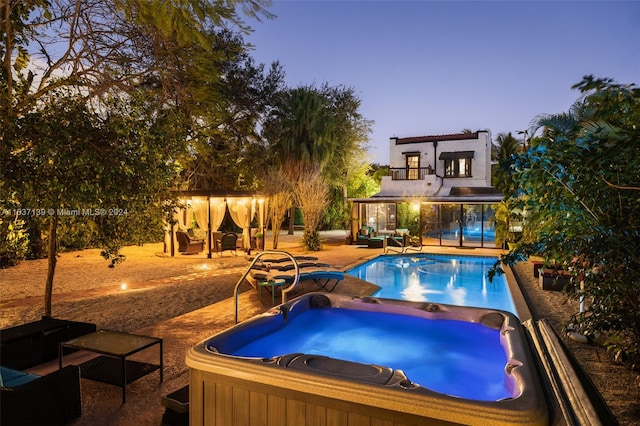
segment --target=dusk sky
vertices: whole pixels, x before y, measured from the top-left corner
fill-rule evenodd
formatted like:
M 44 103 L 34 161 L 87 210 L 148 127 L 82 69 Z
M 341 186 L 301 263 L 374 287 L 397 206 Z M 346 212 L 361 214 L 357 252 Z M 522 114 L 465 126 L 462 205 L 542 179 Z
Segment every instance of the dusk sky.
M 252 55 L 256 61 L 267 64 L 277 60 L 283 65 L 289 87 L 325 83 L 353 87 L 362 101 L 361 113 L 374 123 L 369 145 L 370 161 L 385 164 L 389 163 L 389 138 L 456 133 L 464 129 L 490 129 L 494 141 L 499 133 L 517 132 L 528 128 L 532 120 L 540 114 L 565 112 L 581 95 L 570 87 L 587 75 L 612 78 L 619 83 L 640 85 L 640 1 L 287 1 L 275 0 L 269 10 L 276 15 L 275 19 L 249 23 L 255 31 L 245 39 L 254 45 Z

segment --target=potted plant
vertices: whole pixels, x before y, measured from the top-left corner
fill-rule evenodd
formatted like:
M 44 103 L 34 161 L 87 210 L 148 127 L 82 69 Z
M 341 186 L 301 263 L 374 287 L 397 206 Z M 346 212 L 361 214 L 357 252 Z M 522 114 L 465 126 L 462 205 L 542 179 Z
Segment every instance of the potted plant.
M 492 221 L 493 227 L 494 225 L 496 246 L 506 249 L 512 250 L 516 248 L 520 245 L 519 241 L 522 233 L 522 223 L 521 221 L 523 213 L 520 209 L 512 209 L 507 201 L 502 201 L 496 206 L 494 219 Z
M 256 242 L 256 246 L 258 250 L 263 250 L 264 248 L 263 241 L 263 234 L 262 232 L 258 232 L 255 234 Z

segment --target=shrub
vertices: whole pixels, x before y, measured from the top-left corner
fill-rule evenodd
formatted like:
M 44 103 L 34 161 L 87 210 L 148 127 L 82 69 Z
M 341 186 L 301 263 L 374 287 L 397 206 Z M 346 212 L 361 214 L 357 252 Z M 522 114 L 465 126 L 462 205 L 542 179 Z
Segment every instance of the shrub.
M 28 235 L 24 230 L 24 221 L 13 218 L 8 219 L 0 217 L 0 249 L 0 268 L 5 268 L 16 265 L 22 260 L 24 260 L 28 250 L 29 242 Z

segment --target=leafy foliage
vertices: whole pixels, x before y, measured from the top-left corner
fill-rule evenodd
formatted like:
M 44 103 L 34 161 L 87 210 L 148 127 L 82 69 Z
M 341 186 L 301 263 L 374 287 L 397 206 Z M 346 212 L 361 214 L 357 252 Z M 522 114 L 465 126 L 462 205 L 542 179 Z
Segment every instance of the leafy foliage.
M 25 258 L 28 248 L 28 237 L 24 229 L 24 221 L 14 216 L 4 215 L 0 217 L 0 236 L 3 236 L 0 240 L 0 269 L 15 265 Z
M 502 259 L 510 265 L 534 253 L 543 255 L 547 264 L 554 263 L 571 272 L 573 283 L 581 292 L 569 293 L 571 297 L 584 297 L 589 302 L 584 312 L 577 313 L 572 320 L 587 330 L 606 333 L 617 349 L 632 357 L 640 358 L 640 162 L 640 127 L 640 90 L 634 85 L 620 85 L 608 79 L 598 79 L 588 76 L 575 86 L 585 94 L 567 113 L 538 117 L 543 137 L 535 138 L 527 152 L 513 158 L 509 170 L 520 184 L 516 200 L 530 215 L 527 219 L 529 242 Z
M 282 169 L 283 176 L 292 189 L 296 204 L 301 207 L 304 216 L 305 232 L 310 235 L 322 225 L 323 212 L 331 205 L 324 219 L 343 223 L 348 216 L 347 199 L 347 182 L 362 172 L 361 164 L 365 163 L 364 146 L 368 136 L 370 122 L 364 119 L 358 112 L 360 101 L 355 95 L 352 89 L 341 87 L 332 87 L 325 84 L 320 88 L 308 86 L 299 87 L 285 92 L 270 117 L 265 123 L 263 134 L 268 143 L 271 161 Z

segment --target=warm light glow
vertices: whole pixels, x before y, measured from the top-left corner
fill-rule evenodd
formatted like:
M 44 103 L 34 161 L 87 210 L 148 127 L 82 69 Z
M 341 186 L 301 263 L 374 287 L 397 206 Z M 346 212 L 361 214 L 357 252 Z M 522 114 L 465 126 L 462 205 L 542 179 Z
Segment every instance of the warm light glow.
M 204 271 L 208 270 L 209 268 L 210 267 L 206 264 L 202 264 L 201 266 L 200 264 L 200 269 Z
M 412 206 L 414 212 L 420 211 L 419 210 L 419 204 L 417 203 L 413 203 Z
M 120 288 L 123 291 L 127 290 L 127 283 L 123 283 L 125 282 L 121 283 Z

